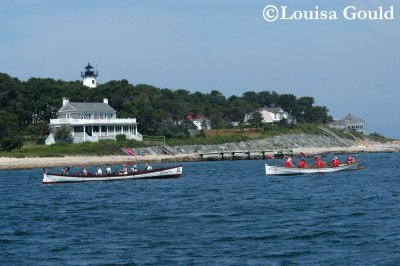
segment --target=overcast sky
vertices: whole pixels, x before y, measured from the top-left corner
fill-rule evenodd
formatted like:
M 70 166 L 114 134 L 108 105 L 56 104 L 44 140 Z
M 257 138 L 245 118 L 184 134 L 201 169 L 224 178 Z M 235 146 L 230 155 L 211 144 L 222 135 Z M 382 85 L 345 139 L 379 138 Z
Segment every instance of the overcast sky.
M 165 0 L 97 1 L 2 0 L 0 8 L 0 71 L 23 80 L 33 77 L 61 79 L 68 81 L 80 79 L 80 72 L 88 62 L 97 67 L 99 72 L 98 82 L 103 83 L 112 80 L 127 79 L 131 84 L 146 83 L 162 88 L 207 92 L 218 90 L 226 96 L 235 95 L 241 96 L 246 91 L 274 90 L 280 93 L 292 93 L 298 97 L 313 96 L 317 104 L 327 106 L 334 118 L 342 117 L 350 113 L 365 119 L 367 132 L 377 132 L 389 137 L 400 138 L 400 116 L 398 111 L 400 104 L 400 0 L 364 1 L 302 1 L 218 0 Z M 275 5 L 282 14 L 281 6 L 287 6 L 287 16 L 296 11 L 336 11 L 337 20 L 282 20 L 278 18 L 275 22 L 267 22 L 262 15 L 266 5 Z M 353 5 L 356 10 L 377 10 L 381 5 L 384 12 L 393 7 L 393 20 L 348 20 L 343 17 L 343 9 Z

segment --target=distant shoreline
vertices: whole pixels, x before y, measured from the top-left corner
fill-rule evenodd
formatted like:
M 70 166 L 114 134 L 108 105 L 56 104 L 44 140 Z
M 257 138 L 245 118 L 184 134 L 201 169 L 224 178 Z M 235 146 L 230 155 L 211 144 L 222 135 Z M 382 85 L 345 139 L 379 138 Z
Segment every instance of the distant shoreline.
M 79 167 L 83 165 L 89 166 L 111 164 L 118 164 L 127 163 L 131 164 L 158 163 L 172 163 L 204 161 L 214 160 L 218 160 L 221 158 L 218 154 L 201 158 L 199 154 L 195 153 L 190 154 L 164 155 L 130 156 L 130 157 L 123 155 L 97 156 L 76 156 L 54 157 L 38 157 L 22 158 L 0 157 L 0 170 L 16 170 L 40 168 L 46 168 L 61 167 L 67 165 L 72 165 L 76 167 Z M 324 147 L 320 148 L 316 147 L 294 148 L 293 153 L 296 157 L 301 153 L 305 153 L 309 158 L 315 155 L 334 154 L 338 155 L 343 154 L 370 153 L 377 153 L 400 152 L 400 142 L 392 142 L 387 144 L 378 144 L 365 147 L 354 146 L 348 147 Z M 250 159 L 260 159 L 263 157 L 259 154 L 252 154 Z M 231 160 L 231 158 L 227 152 L 225 160 Z M 239 156 L 235 159 L 245 159 L 245 156 Z

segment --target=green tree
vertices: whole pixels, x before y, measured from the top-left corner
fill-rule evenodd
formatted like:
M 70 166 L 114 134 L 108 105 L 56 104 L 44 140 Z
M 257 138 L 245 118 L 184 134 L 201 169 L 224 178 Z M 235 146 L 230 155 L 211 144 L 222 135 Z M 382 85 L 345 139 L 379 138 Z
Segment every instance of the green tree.
M 242 98 L 236 97 L 232 97 L 229 99 L 229 103 L 225 110 L 225 117 L 226 117 L 231 121 L 240 122 L 238 123 L 242 126 L 244 121 L 245 115 L 256 109 L 254 104 L 248 102 L 243 100 Z
M 56 132 L 55 137 L 56 142 L 59 142 L 72 143 L 73 139 L 72 141 L 71 131 L 70 127 L 66 125 L 64 125 L 59 128 L 58 128 Z
M 250 119 L 248 120 L 249 124 L 253 127 L 260 128 L 262 127 L 262 123 L 263 119 L 262 114 L 258 111 L 252 114 Z
M 18 131 L 20 127 L 19 124 L 18 117 L 15 115 L 6 111 L 2 110 L 0 110 L 0 138 L 1 138 L 15 134 L 18 134 Z
M 290 94 L 281 94 L 278 101 L 279 106 L 290 115 L 295 116 L 297 116 L 298 112 L 297 99 L 294 95 Z
M 14 150 L 12 149 L 20 148 L 23 146 L 23 142 L 20 136 L 8 136 L 3 138 L 0 141 L 0 150 L 9 152 L 10 151 Z
M 119 118 L 137 117 L 139 133 L 148 134 L 159 134 L 163 129 L 163 121 L 183 121 L 185 116 L 189 114 L 196 116 L 203 115 L 209 118 L 214 129 L 223 128 L 235 121 L 242 123 L 245 114 L 264 106 L 273 107 L 281 107 L 300 122 L 314 122 L 329 121 L 328 109 L 323 106 L 314 106 L 314 97 L 302 97 L 298 99 L 292 94 L 279 94 L 274 91 L 263 91 L 259 92 L 247 91 L 241 96 L 232 96 L 227 99 L 219 90 L 213 90 L 209 93 L 193 92 L 182 90 L 160 89 L 150 85 L 144 84 L 131 85 L 128 80 L 113 80 L 100 85 L 95 89 L 90 89 L 83 87 L 80 81 L 67 82 L 48 78 L 31 78 L 27 81 L 22 81 L 0 72 L 0 137 L 12 134 L 31 134 L 31 127 L 40 123 L 47 124 L 51 118 L 55 118 L 57 112 L 61 106 L 61 97 L 65 96 L 76 102 L 102 102 L 103 98 L 108 98 L 110 104 L 117 112 Z
M 315 106 L 317 107 L 313 107 L 310 111 L 306 113 L 305 118 L 305 122 L 320 123 L 328 123 L 332 121 L 333 121 L 332 117 L 328 115 L 328 109 L 325 107 Z

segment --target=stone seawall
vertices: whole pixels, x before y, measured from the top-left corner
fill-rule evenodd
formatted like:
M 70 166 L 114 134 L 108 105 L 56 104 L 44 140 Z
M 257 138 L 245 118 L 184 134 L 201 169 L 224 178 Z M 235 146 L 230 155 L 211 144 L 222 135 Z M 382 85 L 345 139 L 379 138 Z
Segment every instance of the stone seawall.
M 258 150 L 273 151 L 302 148 L 325 148 L 340 147 L 341 145 L 338 141 L 323 135 L 300 134 L 296 135 L 282 135 L 269 138 L 244 141 L 236 143 L 229 143 L 214 145 L 188 145 L 176 146 L 172 147 L 177 151 L 178 154 L 188 154 L 211 153 L 230 151 L 239 151 Z M 163 154 L 162 150 L 155 147 L 151 148 L 146 148 L 145 150 L 148 154 L 159 155 Z M 346 147 L 357 146 L 355 142 L 348 139 L 343 139 L 342 137 L 341 142 L 346 144 Z M 370 140 L 366 140 L 367 145 L 375 145 L 380 144 Z
M 221 152 L 225 152 L 226 155 L 224 159 L 232 159 L 229 151 L 258 151 L 250 154 L 250 159 L 262 158 L 261 150 L 269 151 L 271 155 L 274 151 L 284 149 L 292 149 L 294 155 L 299 155 L 301 151 L 309 156 L 327 154 L 338 154 L 378 152 L 396 152 L 400 151 L 400 141 L 394 141 L 383 144 L 367 140 L 365 146 L 358 146 L 353 142 L 347 140 L 349 145 L 347 147 L 339 146 L 337 142 L 325 136 L 301 134 L 303 135 L 284 135 L 266 139 L 245 141 L 237 143 L 228 143 L 217 145 L 193 145 L 175 146 L 174 148 L 178 153 L 174 155 L 165 155 L 156 147 L 144 149 L 146 156 L 128 156 L 124 155 L 96 156 L 74 156 L 43 158 L 38 157 L 30 158 L 16 158 L 0 157 L 0 169 L 23 169 L 60 167 L 66 165 L 72 165 L 76 167 L 84 165 L 93 165 L 120 164 L 128 162 L 130 164 L 138 164 L 147 162 L 151 163 L 182 162 L 189 162 L 207 160 L 217 160 L 221 159 Z M 238 153 L 234 159 L 247 159 L 249 155 L 245 153 Z M 203 153 L 215 153 L 204 157 L 199 155 Z

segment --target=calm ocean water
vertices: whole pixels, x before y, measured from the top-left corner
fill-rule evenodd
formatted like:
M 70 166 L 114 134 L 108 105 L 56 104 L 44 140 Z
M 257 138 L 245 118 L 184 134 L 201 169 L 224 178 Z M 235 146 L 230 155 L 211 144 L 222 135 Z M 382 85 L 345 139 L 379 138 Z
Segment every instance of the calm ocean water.
M 42 169 L 18 171 L 0 171 L 0 265 L 7 265 L 242 265 L 400 265 L 400 153 L 385 154 L 358 154 L 364 163 L 365 170 L 330 174 L 289 177 L 266 177 L 264 169 L 264 160 L 184 163 L 184 173 L 181 179 L 124 181 L 46 185 L 41 185 Z

